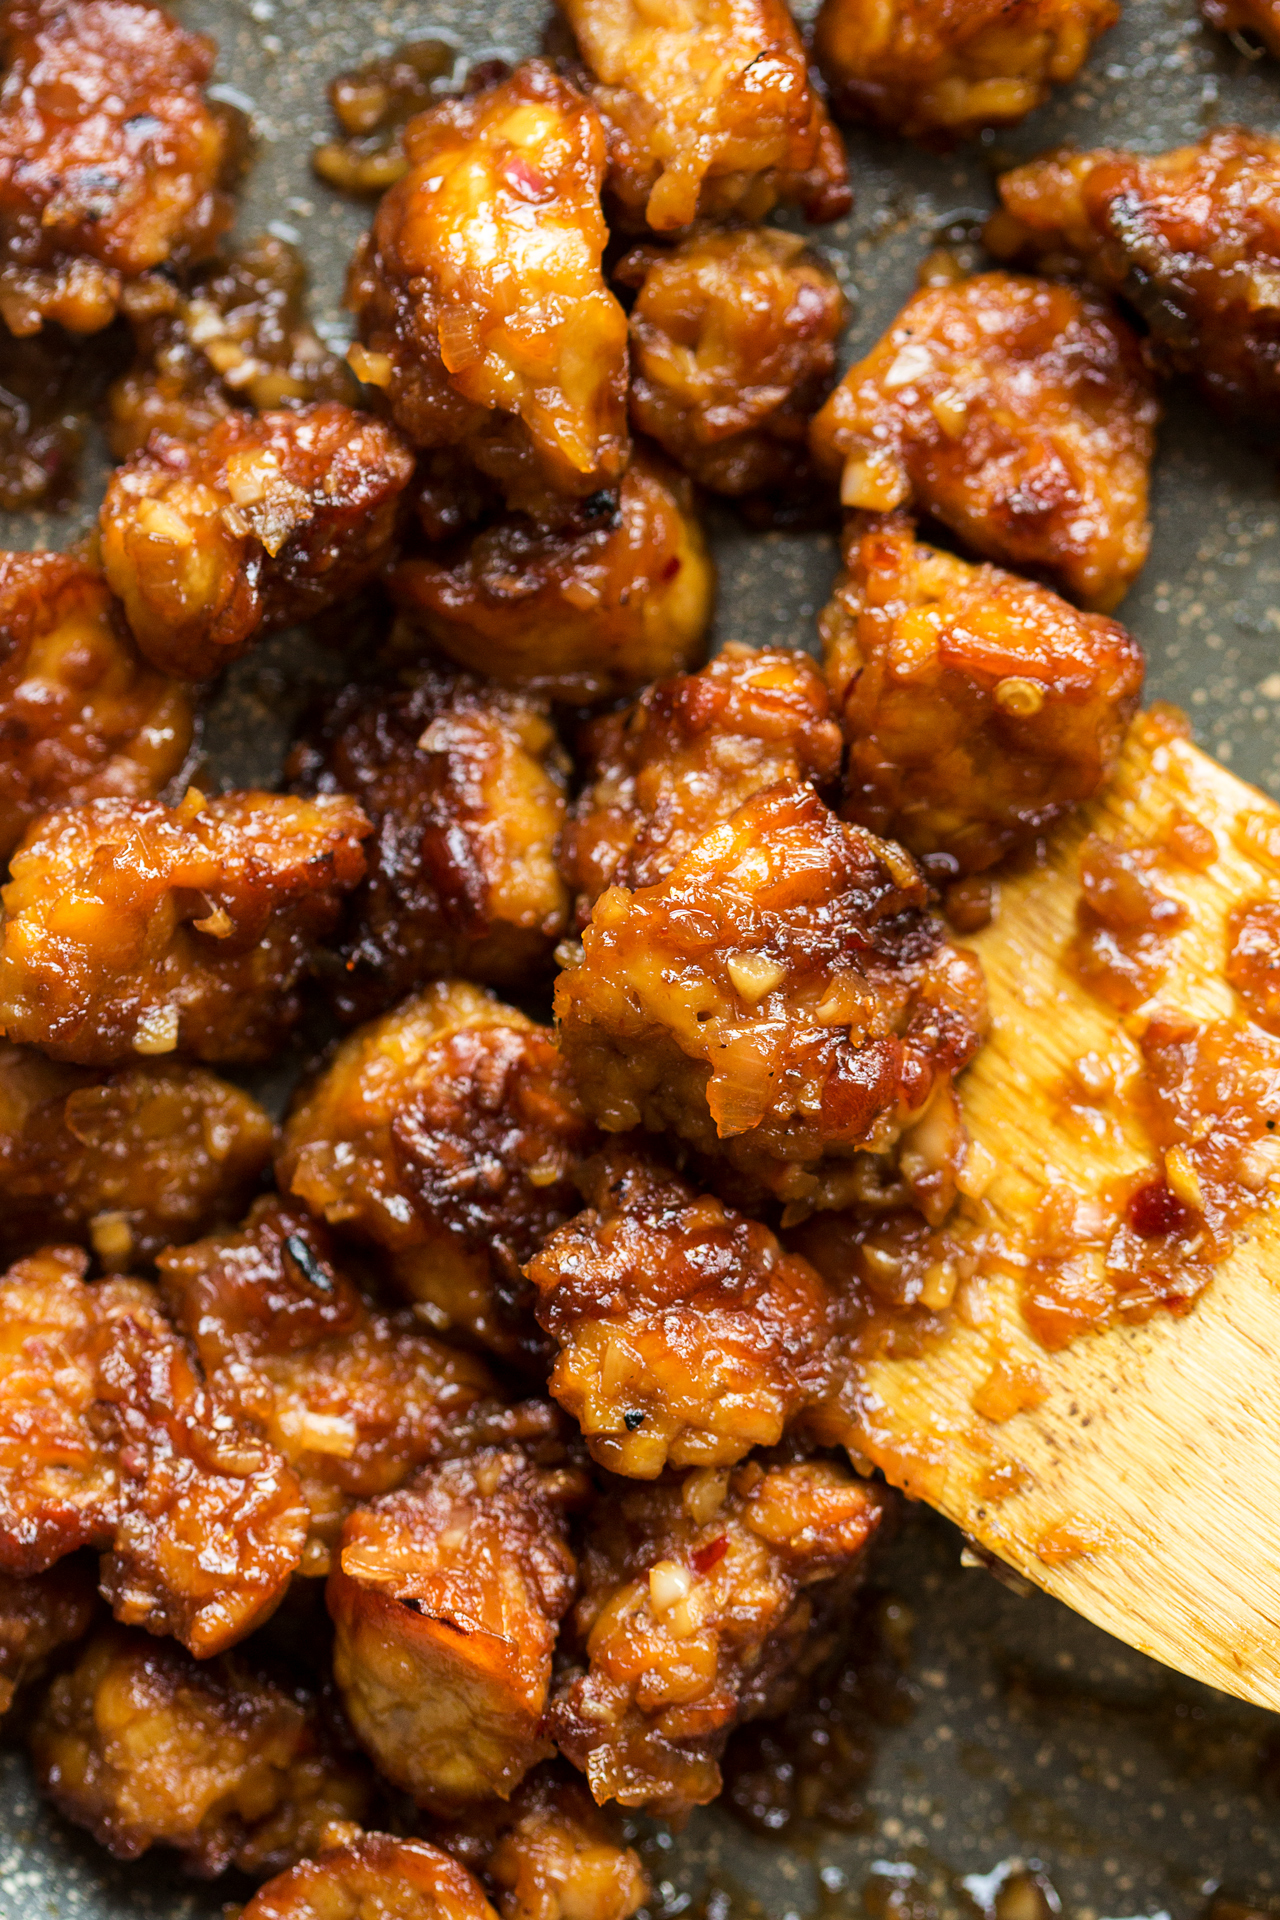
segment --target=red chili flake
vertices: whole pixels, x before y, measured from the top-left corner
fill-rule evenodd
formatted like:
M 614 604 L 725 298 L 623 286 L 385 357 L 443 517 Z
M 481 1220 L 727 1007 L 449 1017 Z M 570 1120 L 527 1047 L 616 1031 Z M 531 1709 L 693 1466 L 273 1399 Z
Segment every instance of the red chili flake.
M 552 190 L 546 178 L 530 165 L 522 156 L 516 155 L 507 161 L 502 170 L 506 183 L 522 198 L 531 202 L 541 202 L 549 198 Z
M 725 1556 L 728 1546 L 728 1535 L 722 1535 L 692 1552 L 691 1558 L 694 1569 L 699 1575 L 705 1575 Z
M 682 562 L 679 555 L 672 555 L 664 565 L 662 576 L 664 582 L 669 581 L 675 577 L 680 570 Z
M 1158 1180 L 1137 1190 L 1129 1200 L 1128 1215 L 1130 1225 L 1141 1238 L 1150 1239 L 1186 1234 L 1193 1225 L 1194 1217 L 1191 1211 L 1163 1180 Z

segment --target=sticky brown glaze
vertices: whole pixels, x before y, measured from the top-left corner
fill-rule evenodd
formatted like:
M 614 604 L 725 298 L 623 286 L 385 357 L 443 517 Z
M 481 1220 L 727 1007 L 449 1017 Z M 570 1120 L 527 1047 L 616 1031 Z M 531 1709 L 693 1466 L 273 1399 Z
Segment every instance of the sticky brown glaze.
M 268 1058 L 299 1015 L 298 979 L 315 945 L 334 929 L 343 895 L 362 878 L 368 822 L 348 796 L 324 796 L 310 801 L 252 792 L 231 793 L 208 801 L 192 788 L 176 810 L 151 802 L 100 801 L 44 815 L 13 856 L 0 937 L 0 1023 L 10 1040 L 38 1045 L 56 1059 L 101 1067 L 181 1048 L 202 1060 L 243 1062 Z
M 555 849 L 564 822 L 567 763 L 543 701 L 463 676 L 426 671 L 406 685 L 346 688 L 328 713 L 316 737 L 295 751 L 291 767 L 304 790 L 351 793 L 374 824 L 366 880 L 352 896 L 330 986 L 336 1009 L 348 1020 L 372 1015 L 434 975 L 458 973 L 497 984 L 525 986 L 549 972 L 553 947 L 568 921 L 568 894 L 557 870 Z
M 274 1609 L 298 1563 L 306 1531 L 306 1511 L 296 1479 L 278 1455 L 229 1415 L 207 1391 L 186 1348 L 162 1315 L 154 1290 L 135 1280 L 84 1284 L 85 1256 L 73 1248 L 53 1248 L 13 1266 L 0 1282 L 0 1567 L 10 1573 L 34 1574 L 84 1545 L 102 1550 L 102 1591 L 121 1621 L 176 1638 L 202 1658 L 239 1640 Z
M 410 621 L 463 666 L 480 670 L 503 685 L 579 706 L 633 693 L 646 682 L 700 661 L 714 605 L 715 574 L 688 482 L 661 461 L 641 452 L 622 479 L 616 511 L 588 526 L 543 533 L 525 516 L 499 520 L 480 533 L 456 557 L 407 559 L 391 574 L 390 591 Z
M 6 71 L 0 102 L 0 319 L 15 336 L 32 335 L 50 318 L 75 333 L 96 333 L 116 315 L 123 284 L 151 268 L 206 258 L 234 216 L 228 188 L 238 167 L 241 136 L 227 111 L 208 101 L 203 90 L 216 54 L 212 40 L 183 31 L 161 8 L 131 0 L 7 0 L 0 12 L 0 63 Z
M 561 1751 L 584 1771 L 594 1798 L 676 1817 L 714 1798 L 722 1785 L 718 1760 L 735 1723 L 785 1711 L 804 1672 L 811 1671 L 831 1648 L 826 1619 L 837 1614 L 859 1576 L 862 1553 L 882 1518 L 882 1496 L 831 1461 L 765 1467 L 751 1459 L 730 1472 L 705 1469 L 647 1488 L 614 1481 L 600 1494 L 590 1517 L 574 1626 L 584 1652 L 583 1667 L 565 1674 L 550 1715 L 551 1730 Z
M 851 201 L 844 150 L 809 74 L 800 35 L 782 0 L 703 0 L 681 12 L 658 17 L 629 0 L 562 0 L 564 14 L 595 83 L 593 94 L 608 131 L 608 193 L 622 225 L 668 232 L 687 227 L 699 216 L 720 219 L 734 213 L 759 221 L 780 201 L 799 203 L 810 220 L 833 220 L 848 211 Z
M 1130 1013 L 1152 996 L 1167 975 L 1174 956 L 1174 938 L 1189 914 L 1184 902 L 1160 887 L 1161 848 L 1131 845 L 1122 838 L 1091 833 L 1081 847 L 1079 870 L 1081 892 L 1076 911 L 1077 929 L 1065 953 L 1066 962 L 1098 996 L 1123 1013 Z
M 1276 279 L 1280 258 L 1280 139 L 1238 126 L 1210 131 L 1193 145 L 1150 156 L 1108 149 L 1051 154 L 1003 175 L 998 183 L 1003 209 L 987 224 L 986 243 L 999 257 L 1029 260 L 1049 271 L 1078 270 L 1132 303 L 1150 330 L 1150 348 L 1165 370 L 1189 373 L 1219 407 L 1260 427 L 1273 428 L 1280 413 L 1280 297 Z
M 393 429 L 336 401 L 255 416 L 237 409 L 196 443 L 156 438 L 113 473 L 99 519 L 103 567 L 144 655 L 166 671 L 191 680 L 210 678 L 246 650 L 257 635 L 307 619 L 356 594 L 385 564 L 392 554 L 399 500 L 413 472 L 413 457 Z
M 243 1920 L 498 1920 L 477 1881 L 452 1858 L 422 1841 L 405 1840 L 379 1833 L 365 1833 L 352 1845 L 322 1852 L 316 1859 L 306 1860 L 262 1886 L 243 1910 Z
M 976 1050 L 985 1026 L 985 994 L 976 957 L 948 945 L 924 906 L 928 889 L 903 850 L 839 821 L 809 788 L 779 785 L 754 798 L 698 841 L 665 882 L 633 893 L 618 885 L 599 898 L 582 938 L 582 960 L 557 978 L 556 1009 L 562 1047 L 585 1107 L 607 1131 L 670 1130 L 797 1210 L 846 1204 L 855 1196 L 859 1155 L 884 1152 L 940 1097 Z
M 141 660 L 101 574 L 71 554 L 0 552 L 0 740 L 0 861 L 7 856 L 30 825 L 49 809 L 113 795 L 128 799 L 153 797 L 181 768 L 192 742 L 193 712 L 186 690 Z
M 76 1556 L 35 1575 L 0 1574 L 0 1715 L 7 1713 L 20 1689 L 39 1676 L 50 1659 L 63 1648 L 80 1640 L 88 1632 L 96 1610 L 96 1593 L 91 1562 Z
M 1276 56 L 1280 58 L 1280 7 L 1275 0 L 1201 0 L 1201 10 L 1208 23 L 1228 34 L 1244 36 L 1250 41 L 1259 41 Z
M 364 345 L 351 356 L 357 376 L 384 390 L 394 419 L 417 448 L 457 447 L 501 486 L 509 506 L 556 525 L 581 500 L 616 485 L 626 464 L 626 319 L 604 282 L 600 262 L 607 235 L 599 200 L 605 160 L 603 127 L 589 101 L 545 62 L 533 59 L 496 85 L 442 103 L 409 123 L 402 138 L 411 169 L 382 199 L 369 236 L 353 261 L 348 292 Z
M 558 1759 L 534 1768 L 507 1801 L 495 1801 L 471 1810 L 457 1823 L 433 1823 L 432 1838 L 478 1876 L 491 1892 L 503 1920 L 629 1920 L 651 1897 L 651 1886 L 636 1851 L 622 1843 L 619 1820 L 613 1810 L 598 1808 L 574 1771 Z
M 642 248 L 621 263 L 617 276 L 639 287 L 630 317 L 632 372 L 630 407 L 633 426 L 660 444 L 700 485 L 729 497 L 798 486 L 807 474 L 807 424 L 830 390 L 835 374 L 835 347 L 849 308 L 832 269 L 797 237 L 775 228 L 696 231 L 667 254 Z
M 1010 127 L 1049 99 L 1053 87 L 1075 78 L 1096 38 L 1120 17 L 1118 0 L 1002 0 L 893 0 L 887 7 L 874 0 L 825 0 L 815 28 L 815 52 L 839 114 L 944 149 L 989 127 Z
M 1228 917 L 1226 977 L 1241 995 L 1250 1017 L 1274 1032 L 1280 1025 L 1280 897 L 1266 896 L 1239 904 Z
M 0 1042 L 0 1259 L 10 1260 L 52 1240 L 86 1242 L 105 1271 L 125 1272 L 152 1261 L 158 1252 L 240 1216 L 273 1152 L 276 1131 L 263 1108 L 247 1094 L 202 1068 L 176 1062 L 141 1063 L 107 1074 L 61 1065 L 35 1051 Z
M 312 153 L 312 167 L 326 183 L 350 194 L 380 194 L 402 177 L 409 165 L 402 138 L 406 123 L 431 107 L 450 88 L 458 63 L 457 48 L 437 39 L 424 39 L 401 44 L 390 53 L 339 73 L 330 82 L 326 91 L 342 137 L 319 146 Z
M 458 1329 L 510 1361 L 545 1370 L 546 1344 L 531 1315 L 531 1291 L 519 1271 L 547 1234 L 581 1206 L 571 1172 L 596 1143 L 550 1032 L 468 983 L 441 980 L 343 1041 L 327 1070 L 301 1091 L 286 1122 L 277 1173 L 281 1187 L 342 1232 L 388 1250 L 400 1286 L 424 1305 L 433 1326 Z
M 328 1826 L 365 1819 L 372 1799 L 372 1782 L 358 1758 L 341 1753 L 312 1695 L 297 1686 L 285 1686 L 238 1653 L 197 1662 L 175 1643 L 110 1624 L 95 1633 L 72 1669 L 55 1678 L 31 1728 L 30 1745 L 39 1784 L 63 1816 L 86 1829 L 117 1859 L 134 1860 L 154 1846 L 178 1849 L 186 1872 L 212 1878 L 231 1865 L 256 1877 L 272 1874 L 317 1850 Z
M 595 1460 L 630 1479 L 656 1479 L 666 1467 L 728 1467 L 758 1446 L 768 1447 L 832 1393 L 843 1321 L 842 1304 L 806 1260 L 785 1252 L 769 1229 L 634 1156 L 617 1150 L 588 1164 L 581 1179 L 588 1208 L 551 1235 L 526 1269 L 538 1293 L 538 1318 L 559 1349 L 548 1390 L 577 1421 Z
M 704 833 L 724 820 L 753 795 L 774 784 L 811 782 L 825 790 L 838 780 L 842 755 L 840 734 L 821 674 L 806 654 L 797 650 L 753 648 L 730 642 L 701 670 L 651 684 L 629 709 L 594 720 L 580 735 L 578 757 L 587 777 L 562 839 L 561 868 L 577 899 L 579 924 L 585 924 L 595 900 L 612 884 L 635 890 L 661 882 Z
M 309 1506 L 311 1529 L 301 1568 L 309 1576 L 325 1575 L 343 1518 L 354 1502 L 391 1490 L 437 1453 L 463 1413 L 494 1388 L 482 1363 L 431 1338 L 411 1312 L 388 1313 L 376 1310 L 336 1264 L 329 1233 L 300 1206 L 267 1197 L 256 1204 L 243 1231 L 209 1238 L 161 1256 L 161 1294 L 179 1329 L 191 1340 L 213 1393 L 242 1422 L 265 1437 L 295 1471 Z
M 567 1542 L 565 1498 L 581 1495 L 580 1477 L 571 1470 L 539 1471 L 519 1452 L 483 1449 L 424 1473 L 410 1486 L 356 1510 L 343 1526 L 340 1554 L 326 1596 L 335 1625 L 334 1674 L 353 1728 L 383 1774 L 423 1806 L 445 1815 L 494 1796 L 507 1798 L 530 1767 L 553 1751 L 544 1726 L 558 1624 L 575 1596 L 576 1564 Z
M 1045 577 L 1087 606 L 1107 610 L 1119 600 L 1144 562 L 1149 544 L 1148 480 L 1158 408 L 1138 340 L 1099 296 L 1019 275 L 992 271 L 916 292 L 872 351 L 852 368 L 812 424 L 811 447 L 820 469 L 839 478 L 844 506 L 879 512 L 907 505 L 948 527 L 978 555 Z
M 909 518 L 900 514 L 873 520 L 851 519 L 844 541 L 845 570 L 820 620 L 828 682 L 849 743 L 843 815 L 905 845 L 937 879 L 980 872 L 1100 791 L 1110 777 L 1142 691 L 1142 652 L 1121 625 L 1103 615 L 1080 612 L 1050 591 L 990 565 L 974 566 L 917 541 Z
M 0 391 L 0 512 L 62 511 L 76 498 L 80 476 L 80 461 L 87 423 L 99 410 L 114 368 L 114 356 L 103 348 L 86 355 L 83 342 L 55 325 L 45 325 L 40 333 L 20 339 L 4 334 L 4 381 Z

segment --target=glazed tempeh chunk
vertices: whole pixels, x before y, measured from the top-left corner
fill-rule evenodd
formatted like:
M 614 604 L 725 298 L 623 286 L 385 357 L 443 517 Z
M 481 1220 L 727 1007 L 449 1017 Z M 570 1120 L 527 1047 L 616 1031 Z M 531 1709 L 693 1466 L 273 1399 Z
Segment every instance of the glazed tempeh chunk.
M 540 1472 L 521 1453 L 489 1448 L 423 1473 L 412 1485 L 356 1510 L 346 1522 L 327 1600 L 336 1626 L 334 1673 L 353 1728 L 384 1774 L 424 1806 L 444 1815 L 494 1796 L 506 1799 L 530 1767 L 553 1750 L 543 1728 L 558 1624 L 574 1598 L 577 1566 L 568 1545 L 563 1503 L 582 1491 L 573 1471 Z
M 751 1184 L 799 1209 L 842 1205 L 859 1195 L 859 1155 L 888 1152 L 975 1053 L 984 1029 L 985 999 L 980 970 L 972 955 L 948 945 L 925 907 L 928 889 L 903 850 L 839 821 L 808 787 L 777 786 L 759 795 L 698 841 L 664 883 L 633 892 L 614 886 L 598 900 L 583 938 L 583 958 L 557 980 L 556 1007 L 563 1049 L 586 1109 L 609 1131 L 670 1129 L 704 1153 L 719 1156 Z
M 1100 614 L 1081 613 L 1050 591 L 990 565 L 975 566 L 920 543 L 906 516 L 851 521 L 845 540 L 845 571 L 821 619 L 828 681 L 849 742 L 844 817 L 901 842 L 940 878 L 981 871 L 1101 790 L 1113 771 L 1143 684 L 1142 653 L 1122 626 Z
M 391 576 L 391 592 L 410 620 L 462 665 L 476 669 L 505 685 L 578 706 L 632 693 L 649 680 L 700 660 L 714 601 L 715 576 L 688 482 L 652 455 L 638 454 L 621 482 L 616 513 L 592 526 L 543 533 L 522 516 L 487 526 L 452 562 L 428 558 L 405 560 Z
M 0 103 L 0 320 L 17 336 L 37 332 L 46 317 L 77 333 L 96 333 L 114 318 L 124 283 L 152 268 L 206 258 L 234 216 L 228 188 L 237 169 L 241 137 L 230 115 L 203 94 L 216 49 L 208 38 L 183 31 L 161 8 L 132 0 L 6 0 L 0 11 L 0 65 L 5 71 Z
M 248 791 L 208 800 L 191 788 L 178 808 L 106 800 L 45 815 L 13 857 L 0 930 L 0 1023 L 11 1040 L 36 1044 L 57 1059 L 100 1067 L 180 1048 L 203 1060 L 244 1062 L 266 1058 L 300 1014 L 297 982 L 313 950 L 337 921 L 341 899 L 364 875 L 361 843 L 370 825 L 347 795 L 301 800 Z
M 1053 86 L 1072 81 L 1088 55 L 1092 42 L 1119 18 L 1118 0 L 973 0 L 896 0 L 885 6 L 872 0 L 825 0 L 815 28 L 815 52 L 840 114 L 931 145 L 945 147 L 988 128 L 1013 125 L 1048 99 Z
M 106 1075 L 55 1063 L 36 1051 L 0 1042 L 0 1259 L 12 1259 L 52 1240 L 85 1240 L 106 1271 L 130 1271 L 153 1260 L 159 1251 L 240 1216 L 272 1154 L 276 1134 L 268 1115 L 249 1095 L 200 1067 L 174 1062 L 137 1063 Z
M 605 160 L 603 128 L 590 102 L 544 61 L 533 60 L 501 82 L 434 108 L 409 123 L 402 138 L 411 169 L 384 197 L 367 240 L 353 263 L 348 292 L 364 343 L 351 357 L 358 376 L 384 390 L 396 423 L 418 448 L 458 447 L 501 487 L 510 506 L 555 524 L 591 495 L 615 487 L 626 464 L 626 319 L 604 282 L 600 262 L 607 235 L 598 199 Z
M 1027 259 L 1052 271 L 1075 269 L 1130 301 L 1150 328 L 1150 344 L 1167 369 L 1191 374 L 1219 407 L 1262 427 L 1274 427 L 1280 408 L 1275 340 L 1280 309 L 1280 138 L 1236 126 L 1209 132 L 1193 145 L 1155 156 L 1106 149 L 1051 154 L 1003 175 L 998 183 L 1003 209 L 987 224 L 986 243 L 999 257 Z
M 582 1181 L 589 1208 L 552 1234 L 526 1270 L 538 1291 L 538 1319 L 560 1348 L 548 1390 L 578 1422 L 592 1455 L 602 1465 L 630 1478 L 654 1479 L 667 1467 L 731 1466 L 756 1446 L 769 1446 L 832 1393 L 840 1358 L 841 1304 L 806 1260 L 785 1252 L 769 1229 L 652 1166 L 615 1152 L 589 1164 Z
M 775 229 L 699 230 L 664 255 L 643 249 L 620 265 L 618 277 L 637 281 L 639 289 L 630 317 L 632 361 L 631 416 L 634 427 L 659 443 L 701 486 L 733 497 L 795 484 L 806 460 L 808 421 L 830 390 L 835 370 L 835 344 L 847 317 L 848 305 L 832 270 L 796 236 Z
M 424 672 L 392 688 L 350 686 L 338 697 L 315 741 L 295 751 L 294 769 L 307 789 L 353 794 L 375 827 L 367 847 L 368 877 L 351 898 L 332 993 L 340 1014 L 349 1019 L 374 1014 L 431 976 L 455 972 L 497 984 L 522 985 L 549 971 L 552 949 L 568 920 L 568 895 L 556 867 L 555 846 L 564 821 L 567 765 L 544 702 L 467 677 Z
M 76 1555 L 40 1573 L 29 1575 L 0 1574 L 0 1715 L 7 1713 L 19 1689 L 39 1675 L 50 1658 L 62 1648 L 78 1641 L 88 1632 L 96 1610 L 96 1591 L 90 1563 Z
M 301 1554 L 308 1519 L 297 1481 L 282 1459 L 221 1407 L 202 1385 L 188 1351 L 161 1313 L 154 1290 L 135 1280 L 84 1284 L 85 1255 L 57 1247 L 13 1266 L 0 1282 L 0 1566 L 10 1573 L 36 1573 L 84 1545 L 103 1550 L 102 1591 L 122 1621 L 174 1636 L 199 1656 L 214 1654 L 244 1636 L 278 1604 Z
M 1084 604 L 1106 610 L 1119 600 L 1144 562 L 1149 542 L 1148 479 L 1158 408 L 1136 336 L 1097 296 L 1020 275 L 994 271 L 918 291 L 871 352 L 852 368 L 813 422 L 811 444 L 818 465 L 840 479 L 844 506 L 882 512 L 906 505 L 946 526 L 978 554 L 1019 570 L 1045 576 Z
M 480 1874 L 493 1890 L 502 1920 L 628 1920 L 650 1899 L 650 1884 L 635 1850 L 622 1844 L 609 1810 L 598 1809 L 576 1775 L 560 1761 L 533 1770 L 507 1803 L 495 1803 L 486 1813 L 496 1832 L 486 1835 L 484 1818 L 472 1813 L 456 1834 L 448 1830 L 439 1837 L 449 1850 Z
M 804 652 L 728 644 L 700 671 L 651 684 L 631 708 L 593 721 L 579 739 L 588 779 L 572 811 L 562 844 L 561 868 L 577 895 L 580 922 L 607 886 L 646 887 L 663 880 L 705 832 L 727 818 L 752 795 L 776 784 L 809 782 L 826 789 L 838 780 L 842 754 L 840 734 L 820 672 Z
M 401 1287 L 426 1304 L 433 1325 L 460 1328 L 508 1360 L 541 1366 L 546 1345 L 531 1315 L 531 1291 L 518 1270 L 549 1232 L 580 1208 L 572 1168 L 597 1144 L 550 1031 L 467 983 L 441 981 L 347 1038 L 324 1073 L 302 1091 L 286 1124 L 278 1174 L 280 1185 L 341 1231 L 388 1249 Z
M 718 1760 L 735 1723 L 784 1711 L 801 1677 L 829 1652 L 832 1638 L 822 1631 L 824 1611 L 834 1615 L 859 1576 L 861 1554 L 882 1518 L 882 1495 L 831 1461 L 767 1467 L 751 1459 L 729 1473 L 706 1468 L 648 1488 L 613 1482 L 598 1497 L 591 1514 L 574 1623 L 585 1652 L 584 1670 L 566 1677 L 551 1711 L 551 1729 L 561 1751 L 584 1771 L 594 1798 L 676 1817 L 714 1798 L 721 1784 Z
M 383 1833 L 367 1833 L 351 1845 L 325 1851 L 314 1859 L 307 1859 L 264 1885 L 242 1911 L 242 1920 L 388 1920 L 498 1920 L 477 1881 L 453 1859 L 422 1841 L 398 1839 Z
M 596 84 L 592 93 L 608 128 L 608 192 L 623 223 L 667 232 L 687 227 L 698 217 L 720 218 L 735 213 L 759 221 L 780 201 L 798 202 L 811 220 L 833 220 L 848 210 L 850 198 L 843 148 L 810 77 L 799 33 L 782 0 L 702 0 L 679 11 L 649 12 L 630 0 L 562 0 L 563 11 Z
M 239 1653 L 199 1662 L 173 1643 L 110 1624 L 95 1634 L 72 1668 L 53 1681 L 30 1732 L 32 1756 L 39 1782 L 63 1816 L 85 1828 L 118 1859 L 135 1859 L 155 1845 L 178 1849 L 186 1872 L 210 1878 L 232 1865 L 254 1876 L 270 1875 L 317 1850 L 330 1823 L 363 1820 L 372 1800 L 372 1782 L 359 1757 L 340 1752 L 313 1696 L 258 1669 Z
M 187 691 L 141 660 L 101 574 L 71 554 L 0 552 L 0 739 L 0 860 L 6 858 L 28 827 L 43 813 L 60 805 L 79 805 L 96 797 L 151 798 L 180 771 L 192 742 L 193 714 Z
M 313 616 L 354 595 L 391 557 L 399 499 L 413 472 L 412 456 L 392 428 L 336 402 L 254 416 L 237 409 L 196 443 L 157 439 L 115 471 L 100 516 L 102 563 L 140 647 L 153 663 L 185 679 L 208 679 L 246 650 L 256 636 Z
M 374 1309 L 334 1262 L 329 1234 L 299 1206 L 265 1198 L 256 1204 L 244 1229 L 168 1252 L 159 1261 L 163 1296 L 178 1326 L 191 1340 L 210 1385 L 222 1405 L 270 1441 L 297 1474 L 310 1509 L 311 1531 L 301 1569 L 307 1575 L 325 1575 L 342 1520 L 354 1501 L 391 1490 L 440 1450 L 460 1416 L 493 1387 L 481 1362 L 452 1351 L 426 1333 L 410 1312 L 390 1314 Z

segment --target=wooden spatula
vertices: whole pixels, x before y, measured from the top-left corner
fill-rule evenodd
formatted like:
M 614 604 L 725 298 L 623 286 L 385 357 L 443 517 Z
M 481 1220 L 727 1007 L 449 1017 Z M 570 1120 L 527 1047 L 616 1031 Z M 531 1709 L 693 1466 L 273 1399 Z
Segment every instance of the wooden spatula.
M 1137 724 L 1115 784 L 1053 843 L 1049 867 L 1005 881 L 995 922 L 972 940 L 986 967 L 994 1019 L 992 1038 L 961 1085 L 969 1130 L 995 1162 L 982 1202 L 987 1226 L 1013 1252 L 965 1290 L 943 1341 L 915 1359 L 874 1362 L 866 1376 L 863 1451 L 892 1481 L 947 1514 L 977 1545 L 1128 1643 L 1203 1681 L 1271 1708 L 1280 1708 L 1280 1184 L 1265 1185 L 1194 1305 L 1179 1316 L 1159 1307 L 1141 1324 L 1116 1323 L 1051 1352 L 1031 1336 L 1024 1314 L 1028 1228 L 1052 1183 L 1103 1196 L 1153 1162 L 1152 1140 L 1123 1092 L 1150 1007 L 1126 1014 L 1099 998 L 1063 960 L 1077 927 L 1081 846 L 1088 833 L 1149 847 L 1167 840 L 1170 821 L 1188 818 L 1214 835 L 1216 853 L 1184 823 L 1179 830 L 1211 862 L 1202 870 L 1162 857 L 1155 879 L 1162 893 L 1186 903 L 1186 924 L 1170 939 L 1168 972 L 1154 993 L 1157 1006 L 1207 1021 L 1242 1011 L 1226 976 L 1227 916 L 1242 904 L 1280 893 L 1280 809 L 1151 718 Z M 1022 1404 L 1008 1419 L 988 1419 L 974 1401 L 999 1413 Z M 1174 1159 L 1172 1180 L 1186 1188 L 1187 1165 Z

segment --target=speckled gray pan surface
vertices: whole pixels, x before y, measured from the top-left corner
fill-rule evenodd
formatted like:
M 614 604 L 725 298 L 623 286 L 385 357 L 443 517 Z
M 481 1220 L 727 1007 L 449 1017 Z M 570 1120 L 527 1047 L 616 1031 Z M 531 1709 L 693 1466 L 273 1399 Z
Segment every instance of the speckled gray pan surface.
M 1199 1914 L 1215 1887 L 1280 1902 L 1280 1722 L 1180 1679 L 1120 1647 L 1043 1597 L 1016 1598 L 983 1571 L 962 1569 L 958 1537 L 925 1514 L 905 1526 L 878 1573 L 915 1617 L 911 1718 L 881 1733 L 858 1828 L 766 1842 L 713 1812 L 696 1818 L 680 1839 L 651 1834 L 644 1843 L 657 1890 L 652 1919 L 688 1912 L 710 1919 L 886 1913 L 899 1920 L 982 1912 L 982 1877 L 1011 1857 L 1040 1861 L 1070 1920 Z M 1079 83 L 1005 142 L 940 160 L 892 143 L 851 139 L 856 213 L 820 235 L 857 306 L 846 350 L 863 352 L 911 288 L 916 262 L 941 228 L 989 207 L 992 166 L 1068 137 L 1160 149 L 1227 119 L 1274 129 L 1280 104 L 1280 64 L 1250 60 L 1198 21 L 1192 0 L 1126 0 L 1123 23 L 1104 40 Z M 1162 434 L 1154 488 L 1155 540 L 1146 572 L 1121 611 L 1148 651 L 1150 692 L 1186 706 L 1201 742 L 1243 775 L 1280 794 L 1280 513 L 1275 464 L 1218 424 L 1192 397 L 1174 396 Z M 332 340 L 346 335 L 340 300 L 344 264 L 367 211 L 330 194 L 309 173 L 309 149 L 329 126 L 323 86 L 332 72 L 405 39 L 446 33 L 470 53 L 532 51 L 542 28 L 540 0 L 184 0 L 182 18 L 220 41 L 219 82 L 256 116 L 260 150 L 243 199 L 242 232 L 272 230 L 303 245 L 313 273 L 315 315 Z M 243 1886 L 191 1887 L 158 1857 L 119 1867 L 38 1804 L 17 1750 L 0 1751 L 0 1920 L 104 1920 L 107 1915 L 212 1916 L 246 1895 Z M 746 535 L 726 516 L 715 521 L 721 573 L 719 637 L 807 645 L 835 566 L 832 544 L 820 538 Z M 217 703 L 206 739 L 215 768 L 229 779 L 269 777 L 317 662 L 286 636 L 247 662 Z M 73 513 L 35 523 L 0 516 L 0 545 L 66 544 L 93 515 L 92 484 Z

